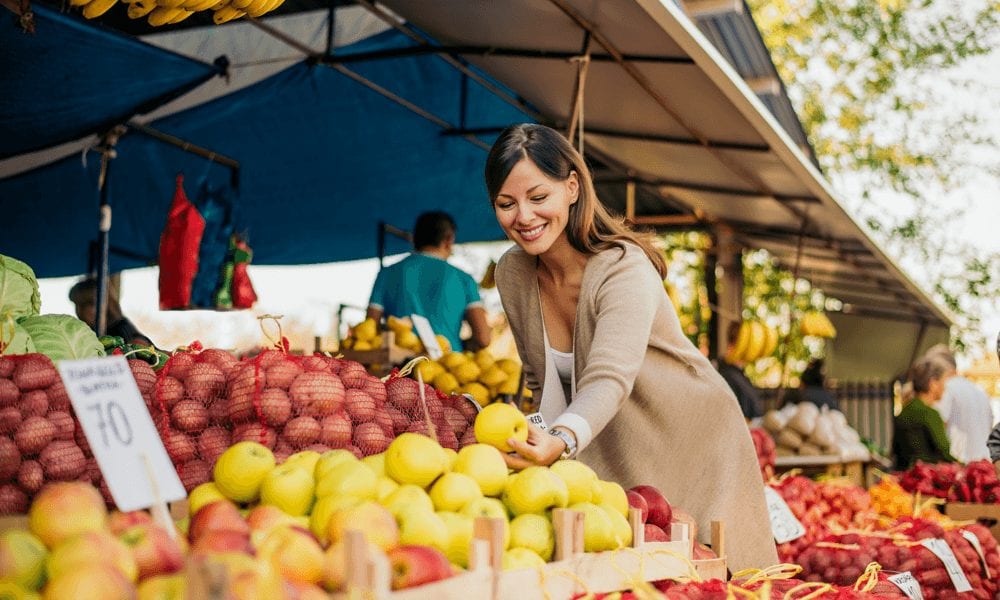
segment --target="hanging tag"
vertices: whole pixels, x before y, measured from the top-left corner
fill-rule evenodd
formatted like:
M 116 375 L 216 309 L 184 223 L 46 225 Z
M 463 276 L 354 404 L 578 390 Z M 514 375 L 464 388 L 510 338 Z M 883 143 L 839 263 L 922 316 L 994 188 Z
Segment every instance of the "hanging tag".
M 797 539 L 805 535 L 806 531 L 803 525 L 795 516 L 779 493 L 769 486 L 765 486 L 765 494 L 768 512 L 770 517 L 772 532 L 776 543 L 780 544 Z
M 526 415 L 528 422 L 537 426 L 545 432 L 548 428 L 543 416 L 540 412 L 535 412 L 530 414 Z
M 912 600 L 924 600 L 924 598 L 918 581 L 913 576 L 911 572 L 907 571 L 888 577 L 888 580 L 901 590 L 906 596 Z
M 936 555 L 943 562 L 948 573 L 957 592 L 965 592 L 972 591 L 972 587 L 966 576 L 962 570 L 953 552 L 944 539 L 936 538 L 934 539 L 926 539 L 921 542 L 922 545 Z
M 429 357 L 433 360 L 439 360 L 444 354 L 438 342 L 435 334 L 429 320 L 420 315 L 412 314 L 410 317 L 416 331 Z
M 975 534 L 967 530 L 962 530 L 961 533 L 964 538 L 971 544 L 978 554 L 984 569 L 985 573 L 987 579 L 992 579 L 992 576 L 986 560 L 985 554 L 979 541 Z

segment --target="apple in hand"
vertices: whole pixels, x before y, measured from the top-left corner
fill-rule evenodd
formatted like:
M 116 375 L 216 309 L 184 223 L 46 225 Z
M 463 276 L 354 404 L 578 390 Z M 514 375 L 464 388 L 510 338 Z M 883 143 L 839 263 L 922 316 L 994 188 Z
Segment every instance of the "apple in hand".
M 631 490 L 627 492 L 627 499 L 630 507 L 639 509 L 641 513 L 641 519 L 644 524 L 648 519 L 649 511 L 649 507 L 644 497 L 638 493 Z
M 184 555 L 181 547 L 175 539 L 171 538 L 168 532 L 160 526 L 152 523 L 141 523 L 127 529 L 119 535 L 119 539 L 123 541 L 130 549 L 137 565 L 139 579 L 143 580 L 150 576 L 175 573 L 180 570 L 184 563 Z
M 526 416 L 514 406 L 501 402 L 497 402 L 488 405 L 477 415 L 473 425 L 476 440 L 481 443 L 496 447 L 502 452 L 511 452 L 514 450 L 507 443 L 511 438 L 523 442 L 528 438 L 528 424 Z
M 451 565 L 445 555 L 438 550 L 427 546 L 405 545 L 392 549 L 387 553 L 392 574 L 391 586 L 393 590 L 415 587 L 450 577 L 452 573 Z
M 630 491 L 640 495 L 646 502 L 648 509 L 648 515 L 647 522 L 657 526 L 667 532 L 671 526 L 672 516 L 672 509 L 669 503 L 659 491 L 658 489 L 652 486 L 641 485 L 632 488 Z

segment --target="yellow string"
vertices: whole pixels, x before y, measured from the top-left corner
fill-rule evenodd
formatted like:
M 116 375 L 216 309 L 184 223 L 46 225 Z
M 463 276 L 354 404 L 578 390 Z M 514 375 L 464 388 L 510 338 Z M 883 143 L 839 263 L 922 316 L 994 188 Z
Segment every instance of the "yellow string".
M 665 563 L 659 561 L 658 554 L 666 555 L 680 560 L 686 567 L 689 573 L 689 580 L 697 582 L 703 581 L 697 571 L 697 567 L 693 561 L 683 554 L 675 551 L 664 549 L 655 549 L 646 553 L 650 559 L 660 562 L 661 565 Z
M 872 592 L 878 583 L 878 574 L 882 568 L 880 564 L 873 561 L 868 564 L 865 570 L 857 580 L 854 585 L 853 589 L 857 591 L 866 592 Z
M 277 348 L 284 350 L 284 347 L 282 343 L 283 335 L 280 319 L 283 318 L 283 315 L 277 315 L 265 314 L 257 317 L 263 335 Z M 272 321 L 276 324 L 278 331 L 278 337 L 276 341 L 267 331 L 265 327 L 265 321 Z
M 818 542 L 813 545 L 816 547 L 836 549 L 847 550 L 860 550 L 860 544 L 844 544 L 832 542 Z
M 821 596 L 826 593 L 835 590 L 833 584 L 818 582 L 804 582 L 787 591 L 783 597 L 786 600 L 793 600 L 795 593 L 809 589 L 816 588 L 815 590 L 796 600 L 812 600 Z
M 411 373 L 418 363 L 431 360 L 426 356 L 418 356 L 406 363 L 398 372 L 394 377 L 406 377 Z M 390 374 L 382 378 L 383 383 L 389 380 L 392 375 Z
M 745 577 L 749 578 L 743 583 L 747 585 L 774 580 L 779 580 L 792 579 L 804 569 L 799 565 L 788 563 L 782 563 L 780 564 L 771 566 L 764 569 L 745 569 L 733 574 L 733 580 L 741 579 Z

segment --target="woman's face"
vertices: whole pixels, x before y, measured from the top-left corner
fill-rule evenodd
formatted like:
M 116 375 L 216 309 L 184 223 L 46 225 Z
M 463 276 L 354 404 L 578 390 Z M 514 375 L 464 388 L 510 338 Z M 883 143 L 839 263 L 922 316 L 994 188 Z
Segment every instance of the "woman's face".
M 529 254 L 537 256 L 547 252 L 556 241 L 564 238 L 569 216 L 569 207 L 577 201 L 579 194 L 579 178 L 574 170 L 566 181 L 555 180 L 545 175 L 530 159 L 524 158 L 513 167 L 494 201 L 494 207 L 497 220 L 507 236 Z
M 927 394 L 929 403 L 936 403 L 942 398 L 945 385 L 942 378 L 933 378 L 929 381 L 928 388 L 928 392 Z

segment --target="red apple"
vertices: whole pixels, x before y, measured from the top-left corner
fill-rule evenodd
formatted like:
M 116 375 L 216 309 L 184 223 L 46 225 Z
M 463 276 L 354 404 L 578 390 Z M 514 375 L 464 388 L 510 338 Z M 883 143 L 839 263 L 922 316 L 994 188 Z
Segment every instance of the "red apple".
M 709 560 L 718 558 L 717 554 L 710 548 L 704 544 L 696 543 L 694 546 L 692 558 L 695 560 Z
M 662 529 L 654 525 L 647 523 L 645 526 L 645 542 L 665 542 L 670 541 L 670 536 Z
M 663 496 L 658 489 L 652 486 L 641 485 L 632 488 L 629 491 L 635 492 L 645 500 L 648 507 L 648 516 L 647 521 L 652 524 L 657 526 L 666 531 L 670 528 L 670 524 L 672 519 L 672 509 L 669 503 Z
M 346 388 L 360 389 L 364 387 L 368 374 L 364 366 L 355 361 L 343 361 L 339 374 L 341 380 Z
M 70 537 L 84 532 L 106 529 L 108 522 L 108 515 L 105 503 L 99 491 L 89 484 L 78 482 L 57 482 L 46 485 L 36 497 L 29 512 L 29 529 L 50 548 Z
M 230 446 L 230 434 L 228 430 L 220 426 L 211 426 L 202 432 L 198 437 L 197 449 L 200 456 L 204 460 L 210 465 L 214 465 L 215 460 Z
M 191 518 L 188 531 L 189 540 L 195 542 L 204 535 L 212 531 L 222 530 L 238 532 L 249 535 L 250 528 L 234 503 L 228 500 L 218 500 L 201 507 Z
M 119 536 L 126 530 L 137 525 L 153 523 L 153 519 L 147 511 L 143 510 L 138 510 L 127 512 L 123 512 L 115 510 L 111 512 L 109 519 L 109 527 L 112 533 Z
M 57 379 L 53 384 L 46 389 L 49 399 L 49 407 L 50 411 L 60 411 L 69 412 L 71 408 L 69 397 L 61 380 Z
M 130 527 L 119 535 L 120 539 L 128 546 L 138 567 L 138 575 L 140 580 L 156 575 L 173 573 L 179 571 L 184 563 L 184 555 L 181 547 L 175 539 L 171 538 L 168 532 L 159 525 L 152 523 L 145 523 Z
M 212 465 L 201 459 L 194 459 L 181 464 L 177 468 L 177 473 L 186 491 L 190 492 L 197 486 L 212 480 Z
M 639 509 L 641 512 L 641 518 L 643 523 L 647 522 L 649 511 L 649 507 L 644 497 L 637 492 L 629 490 L 626 495 L 628 500 L 629 506 Z
M 179 352 L 172 355 L 164 367 L 163 374 L 168 374 L 176 378 L 181 379 L 185 378 L 188 372 L 196 361 L 196 355 L 192 352 Z
M 14 441 L 23 455 L 33 455 L 38 453 L 50 443 L 56 434 L 56 426 L 43 417 L 35 415 L 27 417 L 17 428 L 14 434 Z
M 191 553 L 195 555 L 235 552 L 253 554 L 253 547 L 251 543 L 249 533 L 240 531 L 221 529 L 206 532 L 192 542 Z
M 162 437 L 166 449 L 170 457 L 175 464 L 186 462 L 195 458 L 197 450 L 194 440 L 186 433 L 174 430 L 168 430 Z
M 309 416 L 322 416 L 335 412 L 343 405 L 345 393 L 344 385 L 338 377 L 328 372 L 304 372 L 296 377 L 289 389 L 289 396 L 295 409 L 301 414 Z
M 324 552 L 314 535 L 301 527 L 292 526 L 274 528 L 264 536 L 257 549 L 260 557 L 268 559 L 284 579 L 296 582 L 318 584 L 323 578 Z
M 154 391 L 153 395 L 156 405 L 169 410 L 184 397 L 184 387 L 180 380 L 174 377 L 161 374 L 154 387 Z
M 378 406 L 382 406 L 387 401 L 387 391 L 384 383 L 379 378 L 369 374 L 361 389 L 375 400 Z
M 73 418 L 69 412 L 61 411 L 51 411 L 45 416 L 56 428 L 56 433 L 53 439 L 62 440 L 74 440 L 75 424 Z
M 415 587 L 450 577 L 452 573 L 451 566 L 446 556 L 436 549 L 428 546 L 404 545 L 387 551 L 392 577 L 391 586 L 393 590 Z
M 0 484 L 0 515 L 22 514 L 27 511 L 29 503 L 27 495 L 14 483 L 9 483 L 5 484 Z
M 407 377 L 396 377 L 389 380 L 386 384 L 387 396 L 388 402 L 403 412 L 403 414 L 410 414 L 417 410 L 420 400 L 419 383 L 416 381 Z
M 35 494 L 43 487 L 45 479 L 43 468 L 39 462 L 35 460 L 26 460 L 21 462 L 16 475 L 16 480 L 21 489 L 30 494 Z
M 45 598 L 72 598 L 76 600 L 134 600 L 136 596 L 135 586 L 112 565 L 95 563 L 69 570 L 56 577 L 49 580 L 45 588 Z
M 365 456 L 383 452 L 387 449 L 392 440 L 385 433 L 377 423 L 370 422 L 358 425 L 354 430 L 353 439 L 354 445 L 362 451 Z
M 232 434 L 232 444 L 242 441 L 253 441 L 262 444 L 270 449 L 274 448 L 277 438 L 277 434 L 273 428 L 268 427 L 256 422 L 250 423 L 243 423 L 234 427 Z
M 39 456 L 39 460 L 44 470 L 47 480 L 69 480 L 77 477 L 85 472 L 87 461 L 83 451 L 73 441 L 54 440 L 42 450 Z
M 17 407 L 12 406 L 0 409 L 0 434 L 4 435 L 8 435 L 14 432 L 22 422 L 23 417 L 20 411 Z
M 11 380 L 1 377 L 0 378 L 0 408 L 5 408 L 16 405 L 17 402 L 20 396 L 20 392 L 16 385 Z
M 225 350 L 212 348 L 202 351 L 197 358 L 199 363 L 207 363 L 213 365 L 218 368 L 221 372 L 226 373 L 235 365 L 240 361 L 232 354 Z

